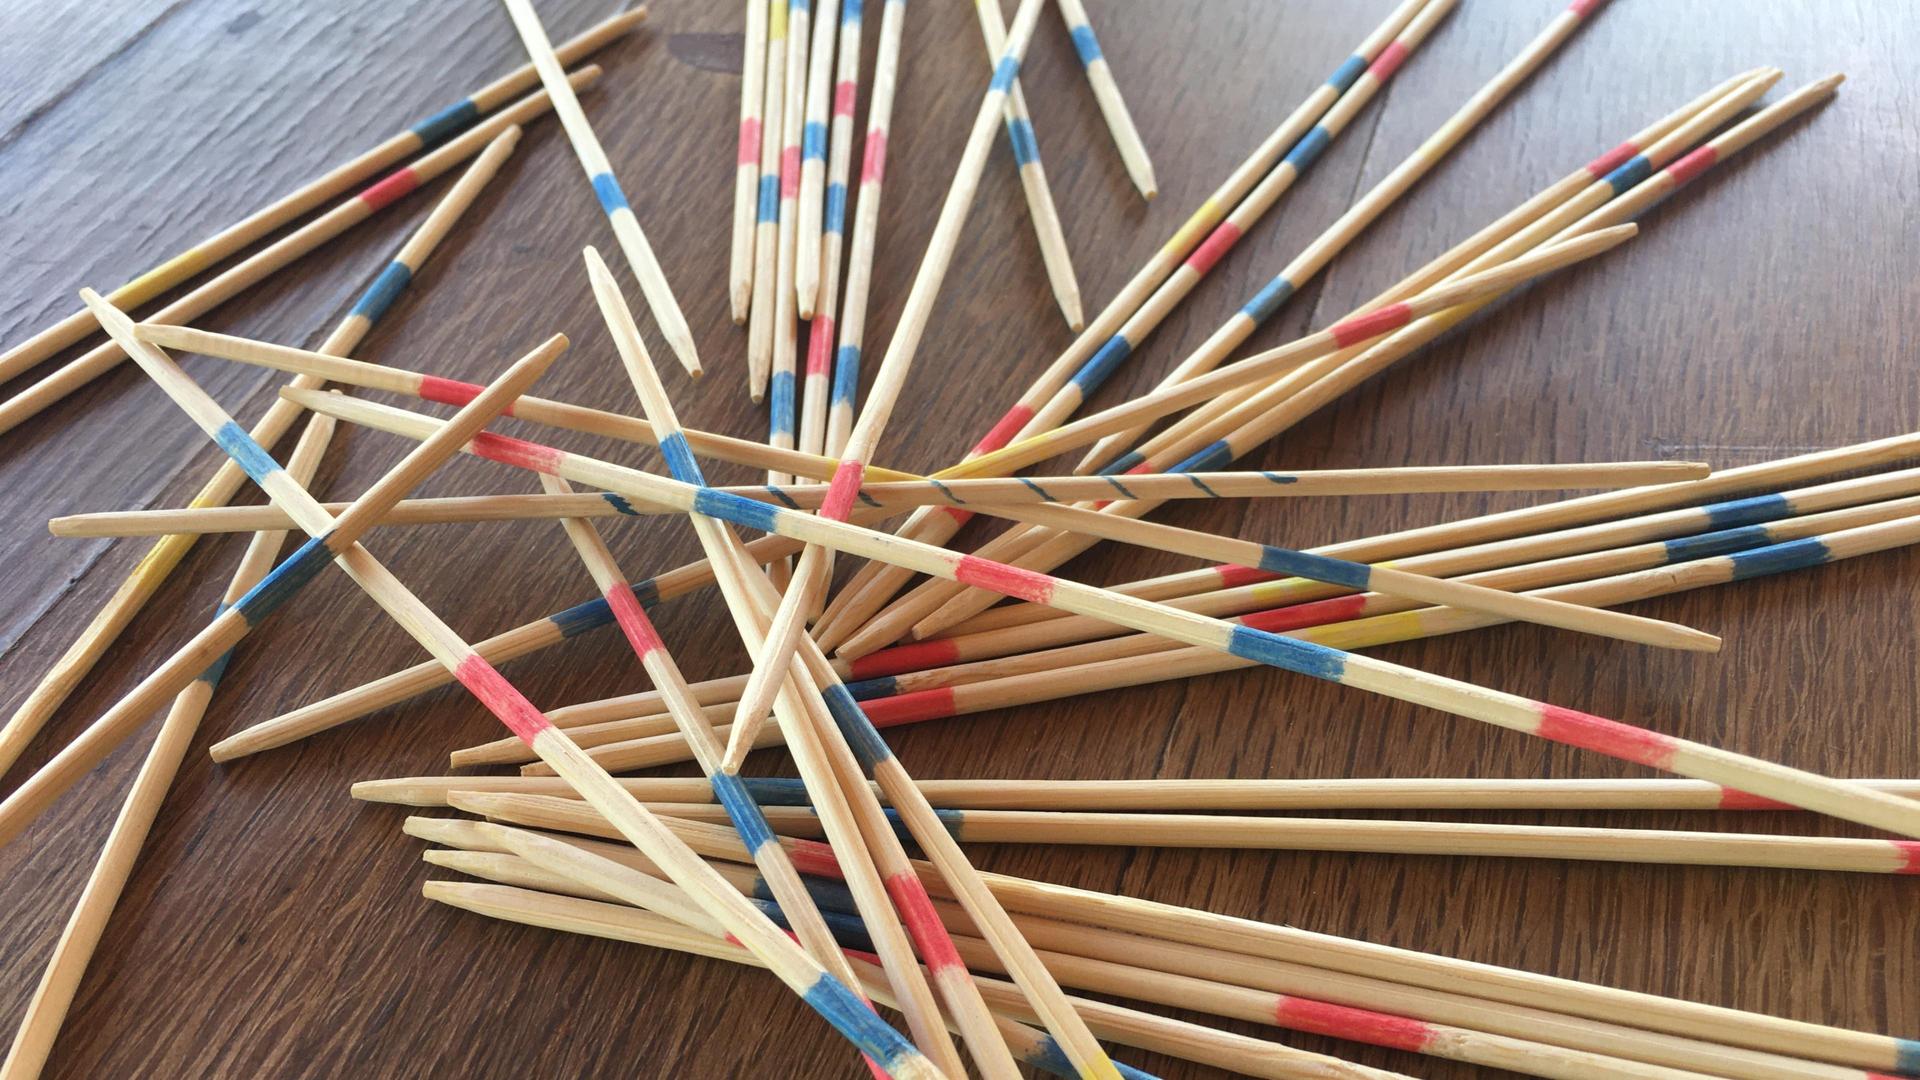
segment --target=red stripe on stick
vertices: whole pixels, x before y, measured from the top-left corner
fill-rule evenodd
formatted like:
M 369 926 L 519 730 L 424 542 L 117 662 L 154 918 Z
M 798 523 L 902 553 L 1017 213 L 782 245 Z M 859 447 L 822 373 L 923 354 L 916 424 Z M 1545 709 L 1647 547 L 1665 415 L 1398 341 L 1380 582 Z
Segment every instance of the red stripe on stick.
M 885 169 L 887 135 L 882 131 L 869 131 L 865 140 L 861 180 L 863 184 L 879 185 L 882 181 Z
M 1795 809 L 1789 804 L 1759 796 L 1733 788 L 1723 788 L 1718 805 L 1720 810 L 1761 811 Z
M 1596 179 L 1602 179 L 1639 153 L 1639 148 L 1630 141 L 1624 142 L 1588 163 L 1584 168 Z
M 1212 568 L 1217 573 L 1221 588 L 1231 588 L 1273 580 L 1279 575 L 1270 572 L 1248 567 L 1229 564 L 1223 564 Z
M 1223 222 L 1212 230 L 1202 244 L 1193 251 L 1186 261 L 1186 265 L 1198 275 L 1205 276 L 1214 266 L 1237 242 L 1244 233 L 1231 222 Z
M 1409 54 L 1409 50 L 1403 42 L 1396 40 L 1387 46 L 1369 68 L 1368 72 L 1377 82 L 1384 83 L 1403 65 Z
M 1240 622 L 1252 628 L 1270 632 L 1282 632 L 1358 618 L 1363 615 L 1367 597 L 1363 594 L 1346 596 L 1261 611 L 1243 617 Z
M 811 324 L 805 372 L 808 377 L 824 377 L 829 374 L 833 349 L 835 324 L 833 319 L 823 312 L 818 314 Z
M 1027 406 L 1015 404 L 976 445 L 971 453 L 976 456 L 986 454 L 1002 448 L 1033 418 L 1034 411 Z
M 844 875 L 830 846 L 824 842 L 807 840 L 782 841 L 787 848 L 789 858 L 796 871 L 802 874 L 836 880 L 844 880 Z
M 797 197 L 800 180 L 801 149 L 797 146 L 789 146 L 782 153 L 780 192 L 782 200 L 790 200 Z
M 1405 325 L 1412 317 L 1412 308 L 1403 302 L 1386 306 L 1374 312 L 1346 320 L 1333 326 L 1330 330 L 1337 346 L 1344 348 L 1380 335 Z
M 988 589 L 999 594 L 1036 603 L 1045 603 L 1052 598 L 1055 582 L 1050 576 L 1033 571 L 968 555 L 960 558 L 955 566 L 955 580 L 960 583 Z
M 481 432 L 468 444 L 476 456 L 548 474 L 556 473 L 563 453 L 552 447 L 490 432 Z
M 489 663 L 475 652 L 469 655 L 456 666 L 453 672 L 455 678 L 520 739 L 531 747 L 538 734 L 553 727 L 547 717 L 533 705 Z
M 864 464 L 855 460 L 847 460 L 840 463 L 833 474 L 819 511 L 820 516 L 843 522 L 848 518 L 853 501 L 859 490 L 864 476 Z
M 860 703 L 862 710 L 877 729 L 954 716 L 956 709 L 954 687 L 944 687 L 866 700 Z
M 958 645 L 952 638 L 911 643 L 878 651 L 856 659 L 850 663 L 850 678 L 857 681 L 944 666 L 958 660 Z
M 761 122 L 757 119 L 746 119 L 741 122 L 737 161 L 738 165 L 757 165 L 759 160 L 759 148 L 761 140 Z
M 485 389 L 482 385 L 430 375 L 423 375 L 417 392 L 423 400 L 463 407 L 468 404 Z M 501 410 L 502 415 L 514 416 L 515 401 Z
M 1536 734 L 1544 738 L 1660 769 L 1668 769 L 1677 749 L 1674 739 L 1661 734 L 1583 712 L 1538 702 L 1541 714 Z
M 617 580 L 604 594 L 614 618 L 638 656 L 643 658 L 655 650 L 663 648 L 664 644 L 655 627 L 640 605 L 628 583 Z
M 1717 153 L 1712 146 L 1701 146 L 1667 167 L 1666 171 L 1674 179 L 1676 186 L 1684 185 L 1711 168 L 1717 161 Z
M 1920 841 L 1904 840 L 1890 841 L 1905 857 L 1902 867 L 1896 872 L 1905 875 L 1920 875 Z
M 856 84 L 852 81 L 843 81 L 836 84 L 833 102 L 833 114 L 837 116 L 852 116 L 855 110 Z
M 418 175 L 409 167 L 398 170 L 361 191 L 357 197 L 373 211 L 382 209 L 416 189 L 420 182 Z
M 908 870 L 886 877 L 885 885 L 904 926 L 916 945 L 926 966 L 934 972 L 949 970 L 965 971 L 965 966 L 918 877 L 913 871 Z
M 1288 1028 L 1375 1045 L 1416 1052 L 1425 1048 L 1437 1034 L 1430 1025 L 1416 1020 L 1389 1014 L 1280 994 L 1274 1012 L 1277 1023 Z

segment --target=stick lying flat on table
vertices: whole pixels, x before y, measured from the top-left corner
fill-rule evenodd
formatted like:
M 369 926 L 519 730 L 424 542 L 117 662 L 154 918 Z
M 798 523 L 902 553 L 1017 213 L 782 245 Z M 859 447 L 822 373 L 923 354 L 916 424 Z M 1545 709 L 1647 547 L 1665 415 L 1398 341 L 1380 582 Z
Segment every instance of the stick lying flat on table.
M 662 333 L 689 374 L 699 376 L 701 368 L 692 333 L 651 248 L 615 176 L 606 154 L 565 78 L 559 59 L 529 0 L 502 0 L 522 39 L 540 79 L 554 100 L 554 109 L 610 223 L 624 255 L 637 278 Z
M 169 535 L 155 542 L 90 622 L 0 728 L 0 774 L 9 769 L 62 703 L 197 542 L 195 535 Z M 350 352 L 378 322 L 485 186 L 518 140 L 510 125 L 479 156 L 378 275 L 320 347 L 323 354 Z M 239 467 L 225 461 L 188 504 L 194 509 L 221 507 L 233 498 L 247 478 Z M 275 398 L 249 434 L 268 446 L 278 441 L 302 412 L 297 405 Z M 304 376 L 293 381 L 294 386 L 318 389 L 325 381 Z
M 111 291 L 106 299 L 121 309 L 138 307 L 311 210 L 417 152 L 430 151 L 475 124 L 482 117 L 539 83 L 533 64 L 525 64 L 387 140 Z M 97 325 L 84 307 L 0 355 L 0 382 L 6 381 L 86 336 Z M 648 10 L 643 6 L 612 16 L 554 49 L 562 64 L 573 64 L 623 36 L 643 22 Z

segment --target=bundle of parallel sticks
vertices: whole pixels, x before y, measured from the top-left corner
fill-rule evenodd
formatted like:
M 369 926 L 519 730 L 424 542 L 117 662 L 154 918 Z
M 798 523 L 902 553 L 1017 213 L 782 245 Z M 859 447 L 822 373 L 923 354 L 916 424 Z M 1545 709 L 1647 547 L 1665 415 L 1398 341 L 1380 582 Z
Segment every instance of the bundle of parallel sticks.
M 1522 621 L 1663 648 L 1714 651 L 1716 636 L 1612 609 L 1632 601 L 1880 552 L 1920 540 L 1920 474 L 1918 433 L 1717 471 L 1685 460 L 1243 472 L 1228 466 L 1516 288 L 1624 244 L 1644 211 L 1834 95 L 1837 75 L 1764 103 L 1781 70 L 1744 71 L 1678 105 L 1318 332 L 1236 360 L 1237 349 L 1574 37 L 1600 0 L 1575 0 L 1146 395 L 1073 417 L 1288 191 L 1450 14 L 1456 0 L 1404 0 L 1248 155 L 1102 310 L 1087 320 L 1018 76 L 1045 2 L 977 3 L 989 79 L 894 334 L 858 393 L 906 3 L 883 0 L 864 140 L 856 138 L 864 14 L 861 0 L 748 0 L 728 292 L 752 397 L 770 410 L 766 441 L 683 428 L 615 272 L 595 249 L 556 275 L 591 290 L 635 395 L 632 413 L 592 409 L 528 392 L 569 345 L 556 333 L 484 386 L 349 357 L 514 150 L 522 124 L 556 113 L 666 346 L 691 376 L 703 370 L 689 325 L 577 97 L 600 72 L 571 65 L 629 33 L 646 13 L 629 11 L 556 48 L 527 0 L 503 0 L 532 62 L 108 295 L 82 289 L 86 309 L 0 356 L 0 378 L 19 375 L 99 327 L 109 340 L 0 406 L 5 431 L 128 357 L 230 458 L 188 507 L 58 517 L 59 537 L 158 537 L 145 559 L 0 732 L 0 768 L 10 767 L 203 534 L 254 534 L 213 621 L 0 802 L 0 841 L 9 840 L 163 709 L 166 717 L 35 995 L 0 1077 L 38 1075 L 133 862 L 237 644 L 332 561 L 433 656 L 431 661 L 257 723 L 213 744 L 219 762 L 286 746 L 458 681 L 506 726 L 508 737 L 451 750 L 452 766 L 519 766 L 519 772 L 362 780 L 356 799 L 466 813 L 405 819 L 428 862 L 476 880 L 427 881 L 427 898 L 488 917 L 767 968 L 848 1041 L 877 1076 L 1144 1076 L 1105 1049 L 1127 1046 L 1258 1077 L 1398 1075 L 1153 1011 L 1185 1010 L 1548 1077 L 1854 1077 L 1920 1073 L 1920 1042 L 1639 993 L 975 869 L 968 842 L 1308 850 L 1920 874 L 1920 781 L 1836 779 L 1382 660 L 1359 649 Z M 881 731 L 968 713 L 1265 665 L 1669 772 L 1675 779 L 916 780 Z M 1077 335 L 958 464 L 926 477 L 873 465 L 1003 129 L 1057 305 Z M 472 644 L 361 546 L 374 527 L 529 519 L 557 522 L 600 597 Z M 317 351 L 213 332 L 188 323 L 468 158 L 471 164 Z M 1612 489 L 1303 551 L 1145 520 L 1170 500 Z M 1272 810 L 1804 809 L 1890 833 L 1887 839 L 1271 815 Z M 605 625 L 618 626 L 653 689 L 541 712 L 496 667 Z M 734 677 L 689 682 L 647 609 L 716 584 L 753 665 Z M 1131 183 L 1152 199 L 1156 174 L 1081 0 L 1059 0 L 1059 12 Z M 417 442 L 398 465 L 351 503 L 321 503 L 307 491 L 340 420 Z M 174 363 L 170 349 L 296 375 L 249 431 Z M 706 559 L 635 580 L 601 537 L 602 519 L 642 517 L 634 529 L 674 530 L 689 521 Z M 1207 568 L 1100 588 L 1049 573 L 1104 540 L 1205 561 Z M 412 491 L 459 452 L 537 474 L 538 494 L 411 499 Z M 657 448 L 667 476 L 485 429 L 500 416 Z M 412 156 L 410 163 L 138 322 L 128 313 Z M 1013 524 L 969 555 L 944 547 L 979 514 Z M 711 486 L 698 458 L 766 470 L 765 485 Z M 448 419 L 346 395 L 329 384 L 459 407 Z M 795 776 L 742 776 L 750 752 L 778 745 Z M 1071 475 L 1019 475 L 1067 451 L 1085 449 Z M 619 775 L 691 761 L 699 778 Z M 227 506 L 250 477 L 270 505 Z M 306 425 L 282 464 L 270 451 L 303 416 Z M 832 556 L 859 564 L 832 592 Z

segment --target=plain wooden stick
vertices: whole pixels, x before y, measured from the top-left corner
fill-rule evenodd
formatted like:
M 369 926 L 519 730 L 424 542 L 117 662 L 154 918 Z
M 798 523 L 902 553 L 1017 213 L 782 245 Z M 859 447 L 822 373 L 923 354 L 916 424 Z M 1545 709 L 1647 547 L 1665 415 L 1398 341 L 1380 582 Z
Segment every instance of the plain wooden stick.
M 538 75 L 530 62 L 478 89 L 459 102 L 441 110 L 158 265 L 106 294 L 109 302 L 123 309 L 138 307 L 413 154 L 430 150 L 537 84 Z M 7 381 L 88 335 L 97 325 L 84 307 L 0 354 L 0 382 Z M 648 10 L 643 6 L 611 16 L 554 50 L 563 64 L 574 64 L 630 32 L 644 20 Z
M 0 774 L 9 768 L 195 544 L 198 535 L 167 535 L 153 544 L 76 639 L 34 687 L 0 729 Z M 405 283 L 412 280 L 503 164 L 518 140 L 511 126 L 474 160 L 402 246 L 321 345 L 323 355 L 350 352 L 387 311 Z M 225 460 L 188 504 L 193 509 L 220 508 L 233 498 L 247 478 L 242 469 Z M 269 447 L 282 437 L 302 412 L 296 405 L 275 398 L 249 435 Z M 325 383 L 321 379 L 302 376 L 293 384 L 318 390 Z

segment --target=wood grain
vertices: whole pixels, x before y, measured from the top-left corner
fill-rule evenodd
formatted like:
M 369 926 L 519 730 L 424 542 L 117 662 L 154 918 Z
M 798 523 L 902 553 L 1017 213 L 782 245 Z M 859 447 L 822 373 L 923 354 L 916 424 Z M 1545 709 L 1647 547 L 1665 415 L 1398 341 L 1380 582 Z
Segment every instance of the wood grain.
M 1920 27 L 1896 4 L 1621 3 L 1609 8 L 1250 345 L 1265 348 L 1329 320 L 1599 150 L 1736 70 L 1778 63 L 1793 86 L 1839 69 L 1852 76 L 1838 100 L 1652 213 L 1632 247 L 1517 297 L 1285 435 L 1256 464 L 1297 468 L 1690 457 L 1728 466 L 1920 427 L 1920 373 L 1901 350 L 1920 313 L 1910 178 L 1920 172 Z M 420 900 L 424 870 L 394 811 L 348 800 L 352 779 L 440 771 L 447 749 L 492 736 L 478 705 L 447 689 L 349 729 L 218 770 L 192 752 L 55 1050 L 49 1076 L 731 1076 L 776 1053 L 793 1076 L 852 1076 L 857 1063 L 771 979 L 729 966 L 492 923 Z M 111 286 L 523 59 L 496 5 L 127 0 L 0 9 L 0 339 L 11 343 L 72 308 L 74 288 Z M 1910 880 L 1804 873 L 1336 855 L 977 847 L 981 866 L 1657 992 L 1910 1036 L 1920 1031 L 1920 912 Z M 1914 578 L 1920 555 L 1907 552 L 1645 603 L 1633 610 L 1725 634 L 1721 656 L 1677 655 L 1519 626 L 1382 650 L 1396 660 L 1838 775 L 1914 775 L 1920 766 Z M 1023 78 L 1086 297 L 1101 304 L 1227 171 L 1373 25 L 1387 5 L 1336 0 L 1109 0 L 1093 13 L 1162 182 L 1152 205 L 1133 193 L 1057 19 L 1044 20 Z M 1629 767 L 1280 673 L 1244 672 L 937 723 L 898 733 L 893 745 L 920 776 L 1611 776 Z M 666 2 L 640 33 L 602 56 L 609 75 L 584 101 L 686 310 L 711 373 L 703 385 L 666 375 L 690 426 L 756 436 L 765 423 L 739 390 L 745 340 L 724 311 L 740 6 Z M 631 404 L 576 256 L 611 239 L 556 127 L 543 121 L 360 355 L 481 380 L 555 330 L 576 341 L 539 390 L 606 409 Z M 47 538 L 52 514 L 182 503 L 214 464 L 213 450 L 130 368 L 65 401 L 1 443 L 0 708 L 16 704 L 112 589 L 144 546 Z M 1558 2 L 1471 0 L 1099 398 L 1106 405 L 1149 386 L 1532 35 Z M 1004 145 L 989 166 L 972 222 L 879 461 L 921 470 L 955 459 L 1008 403 L 984 385 L 1023 381 L 1065 344 Z M 911 6 L 868 341 L 890 334 L 984 80 L 965 4 Z M 592 595 L 555 527 L 526 522 L 376 532 L 369 545 L 463 633 L 479 637 Z M 243 648 L 209 717 L 203 741 L 421 657 L 338 575 L 322 579 Z M 17 1018 L 145 744 L 124 750 L 0 858 L 0 1019 Z M 204 321 L 211 328 L 304 345 L 317 341 L 435 196 L 427 193 Z M 242 546 L 232 537 L 207 540 L 8 779 L 17 782 L 202 623 Z M 1180 505 L 1163 520 L 1300 547 L 1527 502 L 1528 496 L 1430 496 Z M 548 706 L 645 687 L 624 643 L 599 634 L 510 668 Z M 710 594 L 663 608 L 660 626 L 692 679 L 737 672 L 744 660 Z M 346 430 L 316 488 L 350 498 L 405 452 L 392 437 Z M 666 569 L 697 554 L 689 529 L 663 518 L 607 530 L 629 572 Z M 188 368 L 244 420 L 260 412 L 278 375 L 194 358 Z M 1487 1075 L 1467 1067 L 1290 1034 L 1287 1042 L 1433 1078 Z M 526 478 L 470 460 L 451 463 L 422 495 L 528 492 Z M 1109 546 L 1069 568 L 1081 580 L 1120 581 L 1189 564 Z M 1705 814 L 1482 814 L 1484 820 L 1716 828 Z M 545 0 L 541 15 L 561 38 L 605 15 L 604 2 Z M 1828 823 L 1768 814 L 1740 826 L 1843 836 Z M 1212 1074 L 1152 1054 L 1124 1059 L 1169 1078 Z M 559 444 L 645 463 L 651 455 L 564 434 Z M 551 1022 L 571 1036 L 547 1045 L 521 1036 Z

